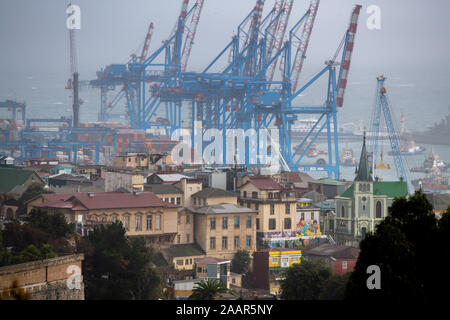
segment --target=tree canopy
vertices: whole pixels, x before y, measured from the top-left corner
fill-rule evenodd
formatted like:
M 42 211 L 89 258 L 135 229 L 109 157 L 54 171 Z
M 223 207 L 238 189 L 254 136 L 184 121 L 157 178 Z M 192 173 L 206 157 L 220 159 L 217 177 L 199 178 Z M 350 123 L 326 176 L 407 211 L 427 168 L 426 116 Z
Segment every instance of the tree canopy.
M 209 278 L 209 279 L 200 281 L 196 283 L 196 287 L 193 290 L 193 292 L 189 298 L 191 300 L 213 300 L 220 294 L 228 292 L 225 284 L 217 279 L 213 279 Z
M 231 271 L 235 273 L 242 274 L 248 271 L 249 266 L 251 261 L 251 258 L 249 252 L 245 250 L 241 249 L 239 249 L 234 255 L 234 256 L 231 263 Z
M 161 294 L 161 279 L 155 268 L 152 265 L 153 251 L 151 247 L 147 247 L 143 238 L 134 238 L 130 240 L 125 236 L 125 230 L 120 222 L 115 222 L 107 227 L 101 226 L 94 229 L 87 238 L 80 239 L 79 248 L 85 255 L 84 265 L 85 293 L 87 300 L 122 300 L 141 299 L 145 300 L 158 298 Z
M 351 299 L 402 301 L 421 301 L 425 302 L 440 298 L 440 294 L 449 282 L 449 276 L 445 268 L 449 253 L 448 247 L 450 243 L 449 216 L 450 210 L 438 221 L 432 210 L 432 206 L 421 191 L 416 191 L 413 196 L 395 199 L 390 209 L 389 216 L 379 223 L 374 233 L 369 233 L 360 243 L 361 251 L 353 273 L 350 278 L 346 290 L 346 298 Z M 367 279 L 371 276 L 367 272 L 367 268 L 373 264 L 380 268 L 381 289 L 368 290 Z

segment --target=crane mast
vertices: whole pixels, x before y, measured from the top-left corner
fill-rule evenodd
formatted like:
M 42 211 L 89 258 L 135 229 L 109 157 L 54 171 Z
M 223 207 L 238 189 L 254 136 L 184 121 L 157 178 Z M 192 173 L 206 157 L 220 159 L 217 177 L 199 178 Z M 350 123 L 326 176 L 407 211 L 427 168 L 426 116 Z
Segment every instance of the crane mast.
M 145 60 L 147 56 L 148 50 L 151 40 L 154 26 L 153 23 L 150 23 L 147 34 L 145 40 L 143 48 L 141 53 L 140 62 L 141 63 Z

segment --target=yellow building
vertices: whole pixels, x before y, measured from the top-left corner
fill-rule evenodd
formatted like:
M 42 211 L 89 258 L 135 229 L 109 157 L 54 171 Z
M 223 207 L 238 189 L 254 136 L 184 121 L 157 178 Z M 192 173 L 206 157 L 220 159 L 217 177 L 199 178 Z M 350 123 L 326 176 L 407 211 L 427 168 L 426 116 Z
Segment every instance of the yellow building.
M 157 246 L 163 244 L 173 244 L 178 233 L 177 216 L 178 218 L 178 208 L 176 205 L 163 201 L 151 192 L 135 193 L 123 193 L 102 192 L 98 193 L 74 193 L 72 196 L 62 195 L 58 198 L 56 194 L 51 197 L 52 201 L 45 201 L 45 196 L 41 199 L 37 199 L 29 203 L 29 207 L 43 209 L 50 213 L 63 213 L 69 222 L 74 222 L 83 234 L 92 230 L 95 225 L 104 224 L 109 224 L 116 221 L 120 221 L 124 227 L 128 236 L 144 236 L 147 242 Z
M 281 238 L 296 238 L 296 201 L 295 194 L 289 190 L 285 189 L 277 182 L 270 177 L 266 176 L 257 176 L 253 177 L 246 177 L 239 189 L 239 205 L 257 210 L 258 214 L 256 218 L 256 226 L 258 246 L 264 242 L 278 241 Z
M 280 281 L 284 279 L 284 271 L 295 264 L 300 263 L 302 254 L 300 250 L 284 248 L 272 248 L 258 251 L 253 253 L 253 269 L 255 280 L 255 288 L 267 290 L 272 294 L 278 294 L 280 289 Z
M 195 241 L 205 252 L 209 256 L 224 259 L 232 259 L 235 253 L 240 249 L 252 251 L 256 248 L 256 228 L 255 223 L 256 211 L 233 204 L 224 203 L 196 208 L 185 207 L 185 212 L 194 214 L 194 227 Z

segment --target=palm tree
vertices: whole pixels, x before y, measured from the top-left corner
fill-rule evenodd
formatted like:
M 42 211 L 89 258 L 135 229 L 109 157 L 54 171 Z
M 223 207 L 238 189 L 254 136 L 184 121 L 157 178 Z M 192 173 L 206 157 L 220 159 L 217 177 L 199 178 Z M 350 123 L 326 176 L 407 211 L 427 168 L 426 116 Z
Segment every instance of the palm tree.
M 225 284 L 216 279 L 208 279 L 206 280 L 202 280 L 196 283 L 197 286 L 193 289 L 193 292 L 189 298 L 191 300 L 214 300 L 217 294 L 225 293 L 229 291 L 228 290 Z

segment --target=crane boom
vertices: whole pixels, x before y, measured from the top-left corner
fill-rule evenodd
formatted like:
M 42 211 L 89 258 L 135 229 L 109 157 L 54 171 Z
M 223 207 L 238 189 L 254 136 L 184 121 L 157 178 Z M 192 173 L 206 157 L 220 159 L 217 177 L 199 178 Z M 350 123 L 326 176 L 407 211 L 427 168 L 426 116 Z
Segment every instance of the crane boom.
M 282 13 L 280 18 L 279 23 L 274 39 L 273 48 L 270 53 L 277 52 L 282 48 L 283 42 L 284 37 L 287 27 L 293 4 L 293 0 L 288 0 L 284 5 L 282 9 Z M 268 68 L 266 75 L 268 81 L 272 81 L 273 79 L 278 59 L 276 59 Z
M 148 51 L 149 46 L 151 41 L 154 26 L 153 23 L 150 23 L 147 34 L 145 40 L 141 55 L 140 59 L 140 63 L 144 62 L 146 58 Z
M 304 24 L 303 31 L 300 37 L 300 41 L 297 50 L 293 65 L 293 68 L 291 76 L 292 86 L 292 92 L 295 92 L 297 87 L 300 74 L 302 69 L 303 63 L 306 57 L 306 53 L 312 31 L 320 0 L 311 0 L 310 6 L 308 12 L 308 16 Z
M 204 2 L 204 0 L 197 0 L 194 11 L 193 11 L 190 23 L 188 27 L 188 32 L 187 32 L 182 55 L 181 60 L 181 67 L 182 73 L 186 71 L 187 64 L 195 37 L 197 28 L 199 21 Z
M 350 67 L 352 52 L 353 52 L 355 36 L 357 29 L 358 18 L 360 13 L 361 5 L 356 5 L 352 13 L 349 27 L 347 31 L 346 38 L 346 42 L 342 59 L 339 77 L 338 82 L 338 91 L 336 99 L 336 104 L 339 108 L 343 106 L 344 95 L 347 84 L 348 75 Z

